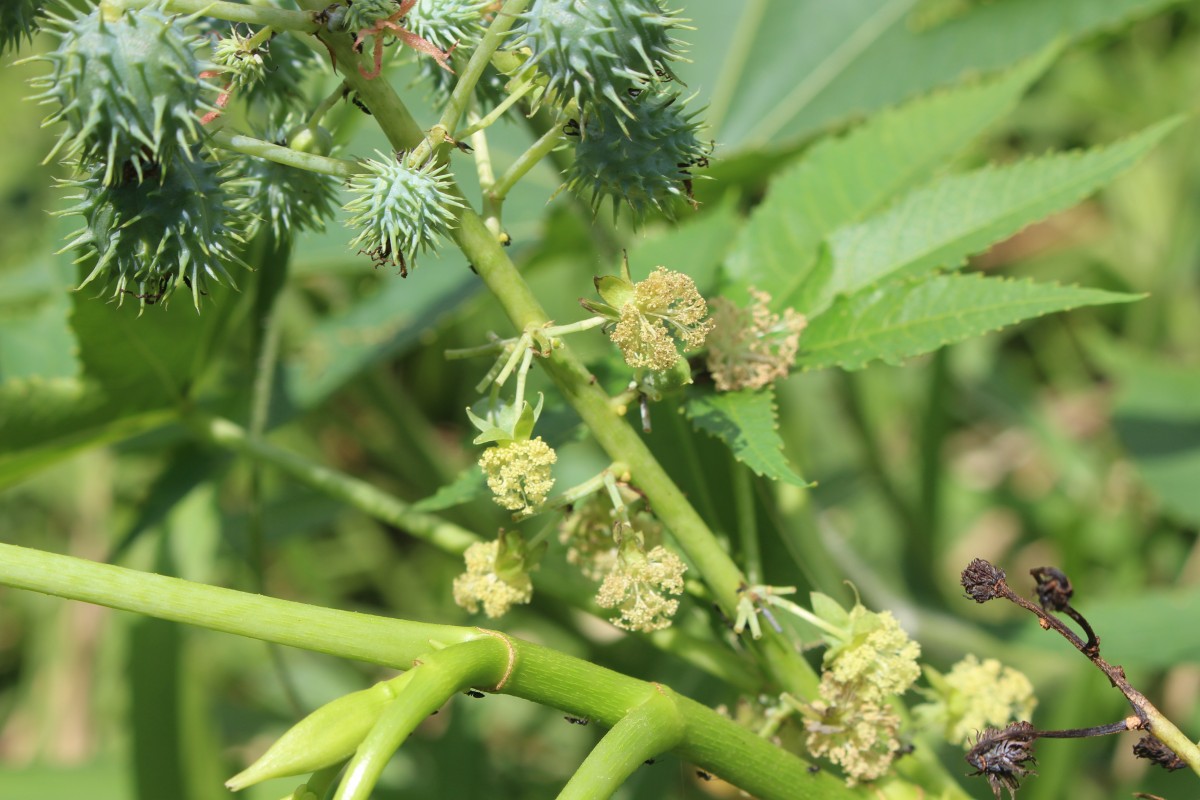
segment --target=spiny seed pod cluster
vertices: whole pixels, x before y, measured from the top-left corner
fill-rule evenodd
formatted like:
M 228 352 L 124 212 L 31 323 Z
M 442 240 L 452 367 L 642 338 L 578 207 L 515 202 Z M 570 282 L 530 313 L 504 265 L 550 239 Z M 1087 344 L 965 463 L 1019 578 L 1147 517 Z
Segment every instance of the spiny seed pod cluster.
M 490 0 L 419 0 L 404 20 L 409 30 L 443 51 L 450 52 L 450 60 L 455 72 L 446 71 L 435 59 L 418 57 L 417 65 L 421 78 L 431 89 L 431 98 L 436 105 L 444 105 L 448 100 L 462 70 L 474 49 L 481 41 L 486 29 L 485 16 L 491 4 Z M 490 66 L 475 87 L 475 92 L 485 106 L 495 106 L 504 99 L 504 79 Z
M 51 64 L 51 72 L 34 83 L 43 90 L 35 99 L 57 107 L 45 123 L 63 123 L 64 131 L 48 158 L 60 155 L 79 158 L 85 167 L 102 162 L 104 183 L 121 180 L 120 169 L 129 164 L 140 179 L 146 168 L 167 172 L 176 156 L 186 157 L 201 135 L 198 112 L 214 110 L 207 98 L 212 88 L 198 77 L 212 67 L 197 55 L 203 43 L 179 21 L 153 9 L 127 12 L 110 19 L 104 8 L 96 8 L 89 14 L 70 17 L 51 15 L 51 32 L 59 39 L 56 50 L 39 59 Z
M 252 108 L 266 106 L 270 111 L 302 99 L 306 76 L 321 65 L 319 56 L 296 35 L 283 31 L 259 45 L 250 48 L 248 31 L 229 21 L 211 18 L 201 23 L 200 30 L 214 39 L 213 60 L 221 69 L 221 73 L 213 79 L 229 86 L 235 98 Z
M 697 136 L 696 112 L 684 111 L 686 100 L 681 96 L 669 63 L 680 58 L 680 43 L 671 33 L 683 26 L 675 12 L 667 11 L 659 0 L 535 0 L 518 29 L 518 43 L 533 51 L 529 62 L 546 79 L 546 96 L 564 106 L 574 100 L 578 116 L 566 129 L 577 136 L 574 164 L 567 170 L 565 187 L 588 198 L 596 211 L 606 196 L 612 200 L 615 217 L 622 202 L 629 205 L 637 222 L 654 210 L 671 217 L 676 197 L 691 199 L 691 168 L 707 164 L 707 155 Z
M 30 42 L 39 25 L 39 16 L 44 4 L 43 0 L 5 0 L 0 6 L 0 55 L 4 54 L 8 49 L 17 47 L 23 39 Z
M 377 22 L 388 19 L 397 13 L 399 6 L 398 0 L 355 0 L 346 6 L 337 19 L 335 25 L 341 30 L 355 32 L 373 27 Z
M 566 172 L 566 187 L 589 200 L 596 212 L 606 197 L 611 199 L 615 217 L 622 202 L 629 206 L 638 221 L 654 210 L 671 217 L 676 198 L 692 199 L 692 168 L 707 164 L 707 150 L 698 140 L 697 111 L 687 112 L 685 103 L 672 83 L 649 83 L 628 102 L 630 119 L 599 113 L 589 116 L 581 124 L 580 134 L 575 146 L 575 159 Z
M 239 229 L 241 215 L 226 202 L 226 190 L 232 187 L 218 175 L 219 167 L 209 160 L 181 159 L 168 171 L 143 162 L 139 175 L 129 164 L 119 171 L 116 183 L 105 180 L 105 165 L 96 165 L 86 177 L 69 182 L 80 190 L 76 205 L 62 213 L 83 215 L 85 223 L 66 247 L 83 249 L 79 262 L 91 269 L 79 288 L 93 283 L 106 287 L 118 301 L 129 295 L 137 296 L 143 306 L 166 301 L 181 284 L 190 289 L 197 309 L 210 280 L 233 283 L 223 263 L 241 263 L 236 251 L 242 240 Z
M 258 225 L 266 225 L 277 240 L 301 230 L 320 230 L 333 214 L 339 183 L 335 177 L 248 156 L 239 156 L 231 162 L 230 173 L 240 179 L 240 192 L 233 202 L 238 211 L 252 222 L 252 229 L 246 233 L 253 235 Z M 333 147 L 332 136 L 322 127 L 309 128 L 303 125 L 290 126 L 285 123 L 263 133 L 258 137 L 296 150 L 321 155 L 329 155 Z
M 450 229 L 455 218 L 453 209 L 463 205 L 450 191 L 451 183 L 444 166 L 429 162 L 417 167 L 408 166 L 403 155 L 388 158 L 380 153 L 380 160 L 364 161 L 365 173 L 354 177 L 349 188 L 355 196 L 344 208 L 353 215 L 347 222 L 348 226 L 360 230 L 350 246 L 368 254 L 378 265 L 394 265 L 405 277 L 420 252 L 433 248 Z
M 627 108 L 628 92 L 660 77 L 673 78 L 668 62 L 679 58 L 680 43 L 671 36 L 671 31 L 681 25 L 675 14 L 665 10 L 659 0 L 535 0 L 517 30 L 518 44 L 529 48 L 533 54 L 530 61 L 547 79 L 547 93 L 558 96 L 562 104 L 574 99 L 583 114 L 591 107 L 613 111 L 632 117 L 632 112 Z

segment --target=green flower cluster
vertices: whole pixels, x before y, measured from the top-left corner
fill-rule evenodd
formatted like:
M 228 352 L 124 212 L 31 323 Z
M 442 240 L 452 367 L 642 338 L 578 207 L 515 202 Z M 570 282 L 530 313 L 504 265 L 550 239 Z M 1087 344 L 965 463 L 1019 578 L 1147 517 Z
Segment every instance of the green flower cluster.
M 812 755 L 829 759 L 844 770 L 851 785 L 861 780 L 872 780 L 886 773 L 900 746 L 898 735 L 900 719 L 890 701 L 910 688 L 920 674 L 917 662 L 920 652 L 919 645 L 910 639 L 890 612 L 871 612 L 858 603 L 848 612 L 830 598 L 814 593 L 814 611 L 824 624 L 826 642 L 829 646 L 824 657 L 819 697 L 801 710 L 805 716 L 806 746 Z
M 608 331 L 610 340 L 620 348 L 628 365 L 635 368 L 662 371 L 670 370 L 681 358 L 679 349 L 692 350 L 702 347 L 713 326 L 712 320 L 707 319 L 707 305 L 690 276 L 658 266 L 644 281 L 633 283 L 626 264 L 622 276 L 604 276 L 596 279 L 595 284 L 603 302 L 581 301 L 585 308 L 613 322 Z

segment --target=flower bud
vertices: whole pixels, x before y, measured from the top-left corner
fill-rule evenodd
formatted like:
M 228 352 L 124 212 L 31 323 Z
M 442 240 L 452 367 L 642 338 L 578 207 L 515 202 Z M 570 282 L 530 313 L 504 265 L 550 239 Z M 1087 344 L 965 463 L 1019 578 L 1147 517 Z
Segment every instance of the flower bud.
M 406 673 L 388 681 L 380 682 L 369 688 L 342 696 L 315 710 L 285 733 L 252 765 L 227 781 L 225 786 L 236 791 L 269 779 L 310 773 L 343 761 L 351 756 L 365 738 L 388 703 L 396 697 L 411 673 Z

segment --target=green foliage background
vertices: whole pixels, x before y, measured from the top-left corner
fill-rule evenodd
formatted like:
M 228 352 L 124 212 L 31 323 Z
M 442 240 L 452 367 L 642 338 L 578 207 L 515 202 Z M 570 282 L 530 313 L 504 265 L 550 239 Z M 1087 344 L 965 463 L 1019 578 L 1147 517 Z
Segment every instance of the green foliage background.
M 1043 729 L 1103 724 L 1125 712 L 1123 699 L 1082 659 L 1007 608 L 977 607 L 962 599 L 956 574 L 975 555 L 1001 563 L 1021 590 L 1029 567 L 1054 563 L 1073 577 L 1080 606 L 1100 633 L 1106 653 L 1186 731 L 1200 731 L 1200 492 L 1200 285 L 1200 162 L 1190 117 L 1134 168 L 1086 202 L 1016 234 L 966 266 L 969 271 L 1149 295 L 1140 301 L 1042 318 L 896 366 L 802 372 L 777 388 L 786 458 L 814 487 L 757 485 L 767 581 L 848 597 L 847 577 L 870 607 L 893 609 L 940 668 L 969 652 L 1000 658 L 1031 675 L 1042 701 L 1034 720 Z M 0 430 L 0 536 L 7 541 L 330 606 L 446 623 L 475 624 L 449 597 L 460 562 L 284 478 L 195 445 L 163 412 L 188 390 L 237 420 L 246 416 L 258 301 L 280 290 L 283 328 L 273 439 L 416 502 L 468 471 L 475 457 L 464 415 L 478 372 L 441 354 L 510 328 L 452 248 L 404 281 L 347 252 L 341 227 L 297 241 L 286 287 L 274 285 L 281 253 L 257 253 L 240 293 L 218 291 L 199 318 L 187 303 L 120 314 L 68 289 L 77 279 L 68 255 L 51 255 L 73 224 L 45 214 L 67 203 L 50 185 L 57 167 L 38 165 L 51 140 L 23 82 L 37 69 L 6 58 L 0 82 L 6 145 L 0 149 Z M 702 210 L 676 230 L 653 227 L 630 238 L 634 271 L 664 262 L 709 287 L 748 226 L 738 218 L 820 133 L 971 74 L 1009 66 L 1058 42 L 1064 51 L 1013 110 L 945 171 L 1068 148 L 1108 144 L 1194 106 L 1200 94 L 1200 5 L 1156 0 L 943 0 L 933 1 L 681 1 L 697 30 L 681 78 L 709 104 L 715 180 L 696 183 Z M 221 783 L 306 710 L 381 676 L 365 666 L 0 589 L 0 797 L 225 797 Z M 549 797 L 566 780 L 600 732 L 566 724 L 556 712 L 505 696 L 453 702 L 398 753 L 379 797 Z M 565 195 L 545 205 L 560 180 L 545 166 L 520 185 L 505 219 L 525 274 L 555 319 L 571 320 L 593 273 L 612 272 L 625 231 L 590 224 Z M 543 592 L 502 621 L 503 630 L 674 688 L 711 705 L 734 702 L 730 688 L 638 637 L 622 637 Z M 1173 798 L 1195 796 L 1194 775 L 1147 773 L 1122 741 L 1040 743 L 1039 774 L 1022 788 L 1022 800 L 1114 798 L 1138 790 Z M 690 435 L 684 418 L 667 406 L 655 407 L 655 451 L 718 532 L 734 532 L 729 451 L 717 441 Z M 559 485 L 580 481 L 608 463 L 550 391 L 548 417 L 560 442 Z M 706 797 L 718 793 L 674 758 L 638 772 L 621 797 Z M 486 497 L 466 503 L 426 502 L 474 531 L 493 531 L 504 519 Z M 530 134 L 509 123 L 495 145 L 501 156 L 519 154 Z M 290 792 L 286 781 L 248 791 L 257 800 Z M 693 603 L 680 626 L 700 625 L 707 610 Z M 363 125 L 354 152 L 379 144 Z M 945 751 L 952 772 L 967 771 L 958 753 Z M 600 355 L 598 335 L 579 347 Z

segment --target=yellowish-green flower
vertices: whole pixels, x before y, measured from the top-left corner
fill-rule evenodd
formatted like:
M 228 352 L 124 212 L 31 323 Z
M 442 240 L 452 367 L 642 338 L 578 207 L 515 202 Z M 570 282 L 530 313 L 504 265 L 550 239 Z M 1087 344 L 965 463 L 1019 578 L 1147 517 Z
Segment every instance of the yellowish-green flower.
M 690 277 L 660 266 L 644 280 L 634 285 L 633 298 L 619 308 L 619 321 L 609 334 L 612 341 L 622 350 L 627 364 L 636 368 L 643 367 L 655 370 L 666 370 L 674 366 L 679 357 L 676 340 L 680 342 L 685 350 L 701 348 L 713 326 L 712 320 L 706 320 L 707 305 Z
M 532 512 L 544 502 L 554 483 L 550 467 L 558 460 L 555 451 L 539 437 L 527 440 L 510 440 L 485 450 L 478 462 L 484 473 L 496 503 L 505 508 L 515 511 L 528 510 Z
M 682 594 L 684 585 L 683 578 L 686 566 L 678 556 L 661 545 L 645 552 L 631 536 L 622 542 L 616 565 L 604 580 L 596 597 L 597 604 L 603 608 L 614 608 L 620 610 L 620 616 L 613 620 L 613 624 L 624 629 L 648 632 L 669 627 L 680 602 L 668 596 Z
M 567 562 L 578 567 L 588 580 L 601 581 L 617 566 L 621 540 L 629 536 L 635 537 L 643 549 L 656 545 L 660 540 L 661 526 L 653 516 L 643 510 L 627 511 L 628 523 L 621 519 L 609 495 L 603 492 L 597 492 L 575 506 L 559 525 L 559 541 L 568 547 Z M 639 500 L 639 495 L 623 486 L 620 490 L 626 504 Z
M 632 367 L 661 371 L 671 369 L 680 358 L 679 345 L 685 350 L 701 348 L 713 326 L 712 320 L 706 319 L 708 308 L 690 276 L 658 266 L 646 279 L 634 284 L 625 265 L 622 276 L 604 276 L 596 280 L 597 289 L 605 302 L 581 301 L 586 308 L 614 322 L 609 331 L 610 340 L 620 348 L 627 364 Z
M 531 600 L 533 589 L 528 573 L 536 567 L 531 554 L 526 551 L 523 540 L 517 532 L 501 532 L 497 540 L 472 544 L 464 553 L 466 572 L 454 579 L 453 596 L 456 604 L 473 613 L 477 612 L 481 604 L 488 618 L 503 616 L 514 604 L 525 604 Z
M 719 391 L 733 391 L 743 389 L 758 389 L 786 376 L 793 364 L 798 350 L 800 334 L 807 324 L 807 318 L 788 307 L 781 315 L 770 312 L 768 293 L 751 288 L 752 303 L 743 309 L 724 297 L 713 301 L 713 330 L 707 341 L 708 347 L 707 366 Z
M 873 702 L 881 702 L 889 696 L 903 694 L 916 680 L 921 672 L 916 660 L 920 654 L 920 645 L 909 638 L 890 611 L 872 612 L 857 604 L 850 612 L 850 639 L 827 651 L 824 662 L 827 673 L 839 683 L 854 687 L 857 695 Z
M 913 708 L 915 719 L 926 726 L 939 729 L 948 741 L 969 749 L 977 733 L 988 728 L 1002 729 L 1012 721 L 1029 720 L 1037 703 L 1031 683 L 1024 674 L 993 659 L 979 660 L 975 655 L 969 655 L 953 666 L 949 673 L 942 675 L 926 666 L 926 674 L 932 689 L 923 691 L 930 700 Z
M 900 745 L 897 735 L 900 722 L 898 715 L 889 705 L 858 694 L 852 685 L 839 682 L 826 671 L 820 686 L 820 698 L 805 709 L 806 746 L 811 756 L 828 759 L 843 769 L 851 786 L 860 781 L 872 780 L 883 776 L 890 766 Z

